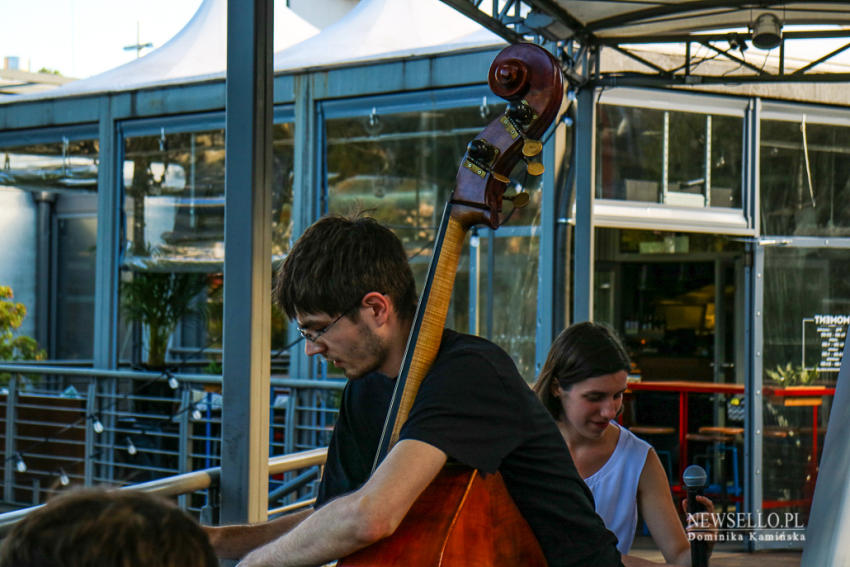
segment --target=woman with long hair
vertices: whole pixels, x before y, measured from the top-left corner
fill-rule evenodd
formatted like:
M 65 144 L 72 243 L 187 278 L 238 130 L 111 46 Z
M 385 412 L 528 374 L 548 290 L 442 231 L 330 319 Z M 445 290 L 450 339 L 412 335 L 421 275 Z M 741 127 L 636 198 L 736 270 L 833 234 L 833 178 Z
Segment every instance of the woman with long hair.
M 534 389 L 539 398 L 554 418 L 568 446 L 579 473 L 593 493 L 597 512 L 618 539 L 618 548 L 623 555 L 623 564 L 629 565 L 628 553 L 632 545 L 637 527 L 638 510 L 645 521 L 654 540 L 669 564 L 691 566 L 690 544 L 673 502 L 666 473 L 656 453 L 650 445 L 614 421 L 622 411 L 630 364 L 629 358 L 623 346 L 610 329 L 596 323 L 584 322 L 567 327 L 554 341 Z M 697 496 L 709 514 L 713 511 L 713 503 L 708 498 Z M 701 520 L 688 528 L 695 530 L 702 527 Z

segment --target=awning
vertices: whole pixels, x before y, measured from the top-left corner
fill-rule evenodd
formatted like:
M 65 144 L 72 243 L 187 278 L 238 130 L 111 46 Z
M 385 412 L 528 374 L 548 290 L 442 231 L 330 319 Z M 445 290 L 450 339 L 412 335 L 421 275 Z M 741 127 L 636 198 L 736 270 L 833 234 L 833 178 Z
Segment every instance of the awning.
M 488 2 L 477 0 L 441 0 L 510 41 L 556 42 L 562 50 L 568 73 L 574 82 L 591 81 L 604 84 L 610 73 L 599 73 L 597 55 L 604 48 L 616 50 L 641 63 L 645 71 L 618 76 L 622 85 L 624 77 L 649 77 L 671 84 L 705 84 L 723 82 L 808 82 L 845 81 L 849 79 L 848 68 L 840 64 L 850 61 L 850 2 L 773 2 L 694 0 L 666 0 L 657 2 L 562 0 L 515 0 Z M 661 63 L 646 52 L 679 55 L 674 64 Z M 714 72 L 703 62 L 717 59 L 728 61 L 734 67 L 716 66 Z

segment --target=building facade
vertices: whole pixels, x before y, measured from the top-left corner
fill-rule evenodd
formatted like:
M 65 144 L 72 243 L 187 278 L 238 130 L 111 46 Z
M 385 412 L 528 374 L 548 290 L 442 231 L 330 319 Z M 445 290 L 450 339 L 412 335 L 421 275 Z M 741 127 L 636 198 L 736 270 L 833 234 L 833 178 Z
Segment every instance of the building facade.
M 513 186 L 530 192 L 530 203 L 497 230 L 474 229 L 463 254 L 447 325 L 493 339 L 510 353 L 526 380 L 533 383 L 556 333 L 569 323 L 589 319 L 610 324 L 624 340 L 634 363 L 634 380 L 625 418 L 631 425 L 674 429 L 652 440 L 676 477 L 688 462 L 704 463 L 724 485 L 724 498 L 750 512 L 808 513 L 850 313 L 850 290 L 842 275 L 850 260 L 850 214 L 844 204 L 850 188 L 846 138 L 850 137 L 850 105 L 783 100 L 781 90 L 761 95 L 640 88 L 567 91 L 561 118 L 544 137 L 543 176 L 515 171 Z M 0 284 L 11 286 L 30 313 L 19 332 L 35 337 L 52 362 L 116 369 L 144 363 L 152 341 L 121 309 L 122 287 L 142 274 L 193 274 L 204 279 L 208 318 L 184 318 L 168 344 L 171 352 L 221 346 L 225 186 L 225 84 L 222 74 L 198 78 L 88 91 L 0 101 L 0 212 L 6 243 L 0 256 Z M 343 46 L 326 56 L 295 46 L 277 54 L 274 80 L 272 264 L 283 258 L 295 238 L 320 215 L 365 210 L 393 228 L 404 244 L 421 287 L 441 212 L 468 142 L 505 109 L 485 84 L 490 63 L 503 45 L 495 38 L 458 33 L 452 42 L 347 58 Z M 289 354 L 288 376 L 301 379 L 333 379 L 338 373 L 324 361 L 309 361 L 296 345 Z M 281 349 L 297 335 L 277 313 L 272 320 L 272 350 Z M 706 427 L 725 428 L 721 437 L 686 438 Z M 324 31 L 305 42 L 335 43 Z M 356 25 L 354 11 L 335 26 Z M 381 8 L 382 2 L 363 3 L 359 11 Z

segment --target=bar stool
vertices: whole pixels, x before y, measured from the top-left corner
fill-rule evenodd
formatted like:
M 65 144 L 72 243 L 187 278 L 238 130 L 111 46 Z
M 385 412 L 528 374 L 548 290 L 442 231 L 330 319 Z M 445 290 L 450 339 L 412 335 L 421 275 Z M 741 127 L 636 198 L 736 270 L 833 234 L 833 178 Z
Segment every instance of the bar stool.
M 713 461 L 717 458 L 719 470 L 719 481 L 711 484 L 703 491 L 708 495 L 714 495 L 719 496 L 722 507 L 720 511 L 724 512 L 730 496 L 735 498 L 736 512 L 739 506 L 738 502 L 742 492 L 739 473 L 739 454 L 736 440 L 745 430 L 740 427 L 729 427 L 705 426 L 699 428 L 697 433 L 689 433 L 686 437 L 688 441 L 709 443 L 706 453 L 695 455 L 694 462 L 703 459 L 708 476 L 712 479 L 711 470 Z M 731 479 L 729 479 L 728 469 L 725 465 L 727 452 L 731 457 L 732 462 L 731 471 Z

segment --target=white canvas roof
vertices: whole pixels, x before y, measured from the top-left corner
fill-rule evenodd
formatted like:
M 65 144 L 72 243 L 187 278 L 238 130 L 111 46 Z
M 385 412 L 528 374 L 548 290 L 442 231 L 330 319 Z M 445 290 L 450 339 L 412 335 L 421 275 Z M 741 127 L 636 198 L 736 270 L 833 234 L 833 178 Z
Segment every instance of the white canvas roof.
M 359 4 L 338 22 L 326 28 L 319 34 L 276 54 L 274 64 L 275 71 L 324 66 L 393 57 L 401 57 L 506 43 L 500 37 L 484 29 L 478 24 L 439 0 L 361 0 Z
M 392 58 L 396 58 L 505 44 L 504 40 L 439 0 L 362 0 L 349 13 L 336 23 L 320 31 L 278 1 L 275 7 L 274 71 L 283 71 Z M 22 96 L 0 97 L 5 102 L 123 91 L 155 86 L 223 77 L 226 69 L 226 0 L 204 0 L 195 15 L 177 35 L 161 47 L 138 59 L 92 77 L 75 81 L 46 92 Z
M 226 69 L 227 29 L 227 0 L 204 0 L 190 21 L 169 41 L 157 49 L 140 58 L 89 78 L 74 81 L 56 89 L 26 97 L 26 99 L 49 98 L 104 92 L 124 91 L 137 88 L 185 81 L 190 78 L 222 76 Z M 275 2 L 274 51 L 282 50 L 318 33 L 319 29 L 302 19 L 281 2 Z M 4 100 L 22 100 L 22 96 Z

